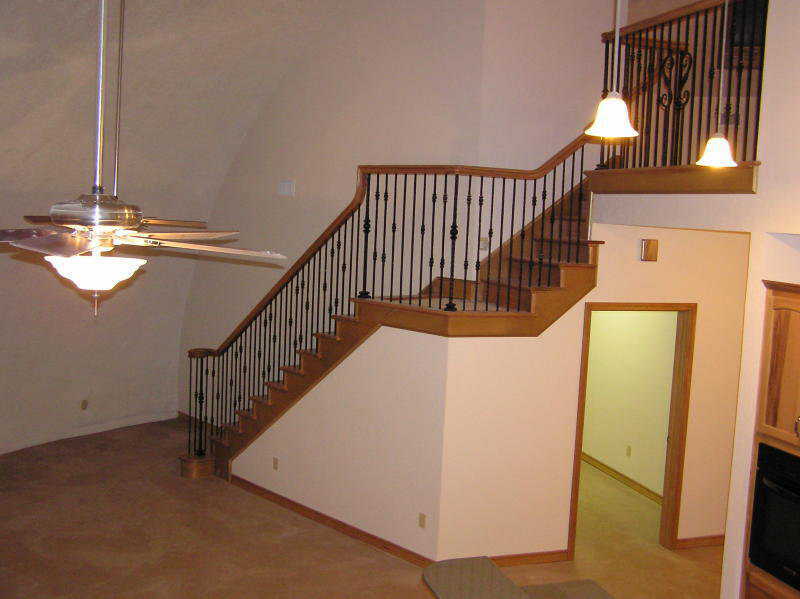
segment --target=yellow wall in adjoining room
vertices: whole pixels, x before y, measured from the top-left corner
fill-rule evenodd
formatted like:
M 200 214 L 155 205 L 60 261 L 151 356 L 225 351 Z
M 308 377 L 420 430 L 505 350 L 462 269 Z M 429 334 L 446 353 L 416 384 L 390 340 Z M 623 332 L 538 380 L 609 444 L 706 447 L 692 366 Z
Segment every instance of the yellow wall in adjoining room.
M 645 311 L 594 311 L 592 315 L 589 351 L 583 447 L 585 453 L 658 494 L 662 494 L 677 323 L 677 312 Z

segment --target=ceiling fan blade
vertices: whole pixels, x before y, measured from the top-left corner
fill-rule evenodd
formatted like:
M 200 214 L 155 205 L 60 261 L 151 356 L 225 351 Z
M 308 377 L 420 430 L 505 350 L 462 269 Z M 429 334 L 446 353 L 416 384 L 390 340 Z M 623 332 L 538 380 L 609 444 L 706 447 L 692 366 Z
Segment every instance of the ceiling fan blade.
M 264 250 L 253 250 L 215 246 L 145 238 L 129 237 L 116 237 L 118 243 L 133 245 L 156 247 L 168 247 L 217 253 L 275 259 L 286 259 L 286 256 L 278 253 Z
M 142 221 L 142 225 L 149 225 L 170 226 L 194 228 L 205 229 L 207 225 L 207 221 L 189 220 L 179 220 L 163 219 L 146 217 Z
M 26 221 L 33 224 L 45 224 L 49 225 L 53 223 L 49 215 L 26 215 L 22 218 Z
M 15 229 L 0 229 L 0 242 L 13 242 L 41 235 L 41 229 L 29 228 L 17 228 Z
M 55 255 L 65 257 L 70 257 L 84 253 L 92 249 L 96 244 L 87 238 L 64 233 L 45 231 L 41 235 L 37 235 L 11 242 L 16 247 L 50 255 Z
M 154 239 L 169 240 L 193 240 L 216 239 L 234 236 L 240 233 L 237 231 L 220 231 L 206 230 L 208 231 L 188 232 L 142 232 L 138 231 L 124 232 L 125 236 L 141 237 Z

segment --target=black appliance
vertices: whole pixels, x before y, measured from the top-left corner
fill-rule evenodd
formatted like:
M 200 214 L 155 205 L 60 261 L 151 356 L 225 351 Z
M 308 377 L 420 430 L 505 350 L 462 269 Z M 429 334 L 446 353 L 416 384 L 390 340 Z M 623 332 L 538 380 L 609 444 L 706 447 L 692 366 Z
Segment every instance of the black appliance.
M 753 564 L 800 591 L 800 458 L 768 445 L 759 444 L 750 540 L 749 557 Z

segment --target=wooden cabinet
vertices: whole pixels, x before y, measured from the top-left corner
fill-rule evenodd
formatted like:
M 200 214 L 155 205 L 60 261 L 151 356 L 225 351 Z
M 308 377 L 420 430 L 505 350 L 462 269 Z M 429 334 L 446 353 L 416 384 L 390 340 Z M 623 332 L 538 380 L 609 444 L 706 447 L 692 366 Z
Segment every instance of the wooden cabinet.
M 800 447 L 800 285 L 765 281 L 768 291 L 765 322 L 760 389 L 758 432 Z

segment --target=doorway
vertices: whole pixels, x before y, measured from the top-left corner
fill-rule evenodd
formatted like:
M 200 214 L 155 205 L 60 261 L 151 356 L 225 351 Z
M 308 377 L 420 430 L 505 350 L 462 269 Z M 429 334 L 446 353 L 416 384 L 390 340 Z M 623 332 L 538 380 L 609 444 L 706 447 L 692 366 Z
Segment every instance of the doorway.
M 618 486 L 623 485 L 660 506 L 658 521 L 658 543 L 669 549 L 678 548 L 678 530 L 697 304 L 667 303 L 586 303 L 585 313 L 573 477 L 568 552 L 574 556 L 581 474 L 582 468 L 589 469 L 593 480 L 605 479 Z

